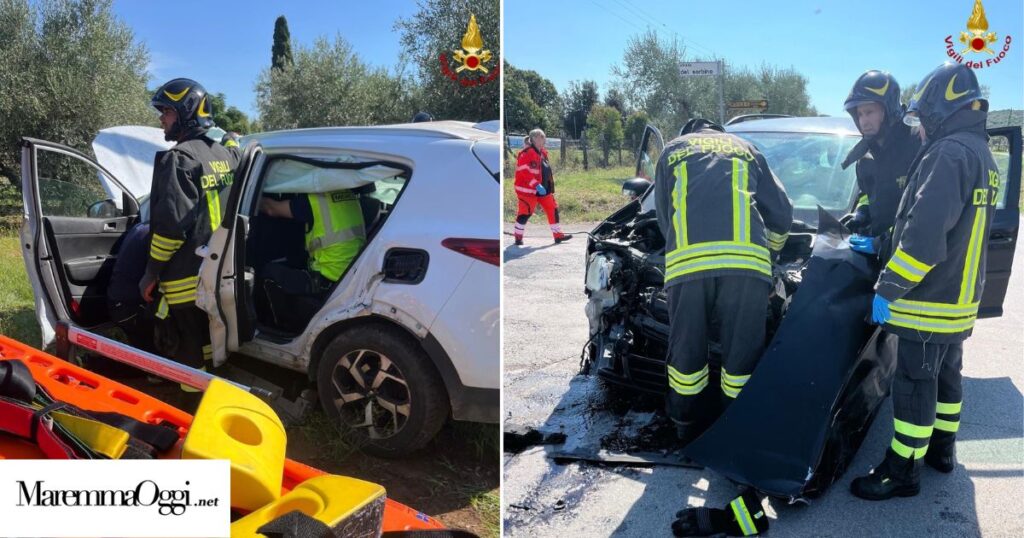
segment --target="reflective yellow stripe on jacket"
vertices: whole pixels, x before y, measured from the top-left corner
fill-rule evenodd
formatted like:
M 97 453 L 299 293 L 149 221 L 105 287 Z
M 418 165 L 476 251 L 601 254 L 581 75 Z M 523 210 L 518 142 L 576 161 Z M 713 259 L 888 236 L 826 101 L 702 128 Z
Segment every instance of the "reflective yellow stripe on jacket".
M 962 332 L 973 328 L 976 319 L 979 306 L 978 302 L 967 304 L 949 304 L 932 302 L 901 299 L 893 302 L 890 306 L 892 317 L 888 323 L 895 326 L 924 331 L 949 334 Z
M 740 269 L 754 271 L 771 277 L 771 267 L 768 249 L 751 242 L 750 235 L 752 210 L 748 163 L 744 159 L 734 158 L 732 162 L 732 240 L 713 241 L 690 244 L 687 229 L 687 197 L 688 173 L 685 161 L 681 161 L 673 171 L 676 181 L 672 196 L 675 213 L 673 217 L 675 248 L 666 253 L 666 264 L 665 283 L 683 276 L 706 271 L 724 269 Z M 786 243 L 787 234 L 778 234 L 768 231 L 769 244 L 776 250 Z
M 731 241 L 720 241 L 699 243 L 681 248 L 670 253 L 666 258 L 666 282 L 674 278 L 706 270 L 734 268 L 747 269 L 771 276 L 771 268 L 767 249 L 756 244 Z
M 964 265 L 958 304 L 967 304 L 974 301 L 978 278 L 978 274 L 986 225 L 986 206 L 980 206 L 976 209 L 967 251 L 964 261 Z

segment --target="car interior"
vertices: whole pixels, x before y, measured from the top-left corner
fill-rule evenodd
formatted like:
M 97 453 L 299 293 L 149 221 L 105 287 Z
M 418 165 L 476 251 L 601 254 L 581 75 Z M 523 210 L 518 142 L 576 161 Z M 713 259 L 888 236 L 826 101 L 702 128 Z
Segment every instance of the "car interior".
M 303 294 L 290 293 L 278 283 L 266 277 L 266 269 L 270 263 L 282 263 L 294 269 L 308 269 L 309 257 L 305 243 L 306 225 L 293 219 L 270 216 L 259 212 L 259 199 L 264 196 L 279 200 L 290 200 L 310 192 L 331 192 L 346 187 L 358 196 L 366 234 L 366 243 L 349 266 L 353 267 L 390 215 L 410 175 L 409 169 L 403 165 L 381 161 L 343 162 L 292 156 L 280 156 L 267 159 L 256 188 L 260 195 L 253 197 L 253 207 L 246 208 L 251 222 L 245 248 L 245 268 L 252 276 L 252 285 L 248 292 L 252 298 L 250 315 L 263 336 L 288 340 L 297 336 L 345 278 L 345 274 L 326 291 Z M 297 168 L 303 171 L 299 177 L 294 173 Z M 374 173 L 361 173 L 369 169 Z

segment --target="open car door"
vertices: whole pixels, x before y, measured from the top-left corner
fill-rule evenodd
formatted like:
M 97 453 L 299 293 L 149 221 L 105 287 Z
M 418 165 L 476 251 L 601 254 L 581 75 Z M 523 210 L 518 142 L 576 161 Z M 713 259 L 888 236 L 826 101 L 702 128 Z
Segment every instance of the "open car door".
M 234 176 L 225 213 L 218 229 L 214 231 L 203 254 L 204 260 L 200 269 L 200 287 L 196 304 L 210 315 L 210 331 L 213 354 L 212 359 L 215 365 L 222 365 L 230 352 L 237 351 L 242 344 L 252 339 L 255 333 L 255 310 L 250 299 L 253 295 L 254 275 L 246 266 L 246 240 L 249 230 L 249 217 L 238 212 L 246 192 L 254 192 L 244 187 L 250 182 L 258 179 L 252 174 L 261 168 L 263 159 L 262 147 L 256 142 L 251 142 L 246 145 Z
M 655 178 L 656 165 L 665 145 L 664 140 L 659 130 L 651 125 L 647 125 L 644 132 L 638 154 L 635 175 L 638 177 L 646 179 L 653 183 Z
M 999 169 L 1000 179 L 999 196 L 989 238 L 985 282 L 978 318 L 1001 316 L 1003 303 L 1007 290 L 1019 228 L 1020 213 L 1019 209 L 1021 185 L 1022 149 L 1022 132 L 1020 126 L 989 129 L 989 145 Z
M 22 253 L 35 296 L 37 317 L 41 328 L 44 346 L 53 343 L 55 322 L 64 321 L 86 329 L 94 329 L 109 321 L 106 297 L 107 285 L 115 263 L 122 236 L 138 219 L 139 203 L 112 174 L 83 153 L 63 145 L 30 138 L 21 138 L 21 160 L 24 219 L 20 234 Z

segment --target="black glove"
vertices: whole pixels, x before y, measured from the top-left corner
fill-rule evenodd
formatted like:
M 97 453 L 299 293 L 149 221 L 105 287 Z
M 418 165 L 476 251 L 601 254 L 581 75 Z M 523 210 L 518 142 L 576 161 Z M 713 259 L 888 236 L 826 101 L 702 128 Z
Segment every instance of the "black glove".
M 768 519 L 761 505 L 760 500 L 753 490 L 748 490 L 731 501 L 725 509 L 715 509 L 703 507 L 685 509 L 676 513 L 677 518 L 672 524 L 673 535 L 678 537 L 703 536 L 724 533 L 730 536 L 751 536 L 767 531 L 769 526 Z

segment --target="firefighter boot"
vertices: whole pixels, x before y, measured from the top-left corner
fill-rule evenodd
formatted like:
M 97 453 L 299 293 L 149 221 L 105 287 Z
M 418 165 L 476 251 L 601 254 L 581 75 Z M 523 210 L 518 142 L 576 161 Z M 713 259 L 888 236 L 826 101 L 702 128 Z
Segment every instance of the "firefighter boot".
M 930 441 L 928 450 L 924 458 L 924 462 L 931 467 L 943 473 L 948 473 L 952 472 L 956 464 L 955 434 L 947 432 L 936 430 L 933 434 Z
M 920 490 L 920 462 L 904 458 L 887 449 L 886 458 L 868 475 L 854 479 L 851 485 L 851 492 L 857 497 L 868 500 L 886 500 L 896 496 L 903 497 L 909 497 L 916 496 Z

